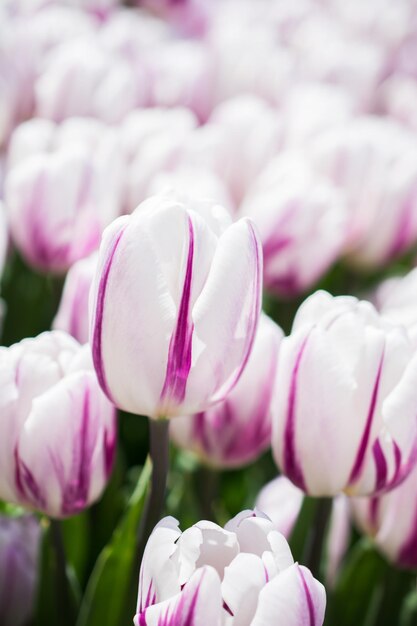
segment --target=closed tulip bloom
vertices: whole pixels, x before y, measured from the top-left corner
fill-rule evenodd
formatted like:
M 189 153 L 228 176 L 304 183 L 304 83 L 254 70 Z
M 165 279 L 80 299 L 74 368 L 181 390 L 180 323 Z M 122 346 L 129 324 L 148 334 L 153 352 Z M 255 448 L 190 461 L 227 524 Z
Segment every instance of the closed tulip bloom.
M 24 516 L 20 517 L 0 517 L 0 623 L 4 626 L 25 626 L 33 615 L 38 579 L 38 567 L 41 532 L 39 522 L 33 516 Z
M 247 194 L 238 213 L 250 217 L 258 227 L 264 252 L 264 280 L 267 290 L 282 296 L 293 296 L 307 290 L 326 272 L 342 251 L 345 241 L 347 221 L 347 215 L 342 194 L 330 182 L 316 174 L 306 159 L 297 154 L 286 153 L 271 162 L 261 174 Z
M 378 314 L 372 305 L 350 296 L 333 297 L 321 291 L 309 297 L 297 312 L 291 334 L 282 341 L 277 378 L 272 440 L 274 456 L 280 468 L 297 486 L 313 496 L 332 496 L 344 491 L 351 495 L 369 495 L 392 488 L 406 477 L 415 462 L 417 427 L 415 415 L 417 362 L 413 345 L 403 327 L 394 325 Z
M 52 152 L 34 154 L 18 163 L 7 175 L 5 190 L 5 203 L 9 218 L 12 238 L 16 246 L 29 263 L 40 270 L 59 274 L 64 272 L 76 261 L 90 254 L 98 248 L 104 227 L 121 213 L 122 190 L 120 185 L 121 161 L 109 149 L 114 143 L 93 151 L 80 143 L 73 143 Z
M 212 522 L 202 521 L 181 533 L 177 522 L 172 518 L 165 518 L 156 526 L 148 541 L 141 567 L 137 611 L 134 621 L 136 626 L 156 626 L 162 624 L 169 626 L 262 626 L 272 624 L 279 626 L 297 626 L 308 623 L 319 626 L 323 624 L 326 600 L 324 587 L 313 577 L 308 569 L 295 563 L 285 538 L 273 528 L 273 524 L 265 515 L 252 511 L 244 511 L 229 522 L 224 529 Z
M 260 311 L 261 293 L 262 252 L 252 223 L 245 219 L 225 229 L 216 216 L 219 208 L 214 205 L 203 217 L 179 202 L 166 196 L 155 196 L 144 203 L 130 216 L 119 218 L 105 232 L 100 250 L 98 268 L 93 289 L 92 326 L 90 338 L 95 366 L 101 386 L 117 406 L 131 412 L 156 418 L 199 412 L 223 398 L 238 380 L 250 353 Z
M 272 399 L 280 344 L 283 336 L 282 329 L 263 313 L 260 320 L 253 347 L 247 364 L 241 377 L 236 385 L 223 401 L 205 411 L 192 416 L 176 418 L 171 424 L 171 433 L 175 443 L 186 449 L 195 452 L 205 463 L 218 467 L 238 467 L 253 461 L 270 446 Z
M 366 534 L 372 538 L 376 545 L 389 561 L 399 567 L 413 569 L 417 568 L 417 528 L 416 524 L 417 508 L 417 468 L 414 468 L 405 481 L 399 486 L 383 496 L 372 498 L 358 498 L 352 499 L 352 506 L 355 520 L 359 528 Z
M 0 445 L 0 498 L 41 511 L 53 517 L 65 517 L 80 512 L 99 497 L 109 477 L 114 457 L 116 432 L 115 411 L 100 389 L 92 366 L 89 346 L 81 348 L 76 341 L 64 333 L 53 331 L 0 350 L 0 362 L 2 393 L 2 415 Z
M 344 195 L 349 213 L 349 224 L 346 251 L 349 262 L 360 267 L 375 268 L 405 253 L 417 240 L 417 150 L 413 135 L 398 123 L 388 119 L 368 116 L 354 120 L 340 128 L 326 132 L 314 142 L 311 155 L 312 161 L 319 170 L 336 184 Z
M 383 316 L 398 324 L 402 324 L 406 329 L 414 345 L 417 346 L 417 267 L 402 277 L 393 277 L 386 280 L 378 287 L 375 298 L 377 307 Z
M 97 263 L 97 254 L 93 254 L 85 259 L 80 260 L 73 265 L 68 272 L 65 281 L 59 308 L 53 322 L 53 329 L 67 332 L 83 345 L 89 341 L 89 295 L 95 272 Z

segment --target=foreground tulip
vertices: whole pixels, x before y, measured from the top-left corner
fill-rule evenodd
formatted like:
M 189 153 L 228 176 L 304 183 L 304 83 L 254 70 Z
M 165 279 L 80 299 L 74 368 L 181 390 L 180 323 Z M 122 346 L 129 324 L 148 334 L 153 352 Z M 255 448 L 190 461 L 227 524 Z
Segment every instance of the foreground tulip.
M 157 418 L 199 412 L 223 398 L 238 380 L 249 355 L 257 325 L 261 301 L 262 251 L 250 220 L 243 220 L 219 232 L 218 207 L 214 206 L 206 214 L 207 220 L 171 197 L 155 196 L 139 206 L 132 215 L 119 218 L 104 233 L 93 291 L 91 339 L 95 369 L 102 388 L 118 407 L 131 412 Z
M 166 626 L 265 626 L 298 626 L 302 624 L 323 625 L 326 600 L 324 587 L 313 577 L 308 569 L 294 562 L 287 542 L 265 515 L 246 510 L 230 521 L 223 529 L 212 522 L 202 521 L 181 533 L 174 518 L 166 518 L 157 525 L 148 541 L 141 567 L 137 611 L 134 621 L 136 626 L 156 626 L 162 624 Z
M 275 459 L 282 470 L 297 486 L 313 496 L 332 496 L 344 491 L 352 495 L 366 495 L 392 488 L 410 472 L 415 461 L 417 437 L 417 421 L 415 416 L 417 363 L 412 343 L 403 327 L 394 325 L 379 315 L 371 304 L 349 296 L 333 297 L 325 292 L 317 292 L 306 300 L 296 315 L 291 335 L 282 341 L 277 379 L 276 405 L 274 412 L 272 443 Z
M 4 626 L 24 626 L 29 622 L 34 609 L 35 595 L 37 587 L 38 563 L 41 533 L 39 524 L 35 517 L 28 516 L 14 518 L 10 517 L 0 517 L 0 623 Z
M 341 253 L 345 240 L 347 217 L 343 197 L 332 184 L 316 174 L 309 165 L 300 155 L 284 154 L 271 162 L 250 189 L 241 206 L 240 215 L 251 217 L 259 229 L 264 255 L 264 279 L 266 288 L 272 292 L 284 296 L 294 296 L 308 289 L 321 277 Z
M 183 417 L 173 420 L 170 427 L 174 441 L 185 449 L 194 451 L 205 463 L 218 467 L 238 467 L 254 460 L 270 446 L 272 399 L 280 344 L 283 336 L 281 329 L 266 315 L 262 315 L 260 321 L 251 354 L 242 376 L 236 385 L 223 401 L 205 411 L 192 416 Z
M 417 565 L 417 529 L 416 525 L 417 505 L 417 468 L 414 468 L 405 481 L 399 486 L 381 497 L 369 498 L 356 498 L 351 501 L 355 520 L 362 531 L 372 537 L 376 545 L 380 550 L 392 563 L 403 568 L 415 569 Z
M 83 345 L 89 341 L 89 295 L 95 272 L 97 263 L 97 254 L 93 254 L 85 259 L 80 260 L 73 265 L 68 272 L 66 278 L 58 311 L 53 322 L 53 329 L 67 332 Z
M 0 497 L 43 512 L 53 517 L 64 517 L 80 512 L 99 497 L 108 479 L 112 466 L 115 449 L 116 426 L 114 409 L 100 390 L 91 362 L 89 347 L 81 348 L 77 342 L 64 333 L 53 331 L 0 350 L 1 395 L 0 478 Z

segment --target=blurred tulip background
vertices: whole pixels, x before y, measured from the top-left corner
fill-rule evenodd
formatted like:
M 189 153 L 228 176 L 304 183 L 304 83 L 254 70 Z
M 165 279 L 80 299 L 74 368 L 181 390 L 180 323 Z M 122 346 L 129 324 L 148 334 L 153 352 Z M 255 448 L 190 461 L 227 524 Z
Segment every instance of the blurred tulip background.
M 417 614 L 417 0 L 1 0 L 0 5 L 0 626 L 415 626 Z

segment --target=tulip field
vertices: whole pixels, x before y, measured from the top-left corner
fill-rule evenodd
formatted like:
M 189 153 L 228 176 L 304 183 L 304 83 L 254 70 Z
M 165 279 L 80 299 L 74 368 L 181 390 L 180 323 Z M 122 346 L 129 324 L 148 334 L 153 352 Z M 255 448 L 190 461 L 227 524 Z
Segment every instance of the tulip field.
M 0 626 L 417 626 L 417 0 L 0 0 Z

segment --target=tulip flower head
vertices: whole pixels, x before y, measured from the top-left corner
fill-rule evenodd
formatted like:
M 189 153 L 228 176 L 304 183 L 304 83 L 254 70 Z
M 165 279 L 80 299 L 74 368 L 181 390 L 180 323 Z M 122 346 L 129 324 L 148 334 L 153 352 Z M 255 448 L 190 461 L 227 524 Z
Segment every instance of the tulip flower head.
M 283 335 L 281 329 L 269 318 L 263 314 L 260 320 L 252 351 L 243 373 L 236 385 L 223 401 L 204 411 L 192 416 L 181 417 L 173 420 L 170 427 L 172 437 L 177 444 L 186 449 L 194 452 L 207 464 L 219 467 L 238 467 L 255 460 L 270 445 L 272 400 L 280 345 Z
M 201 215 L 168 196 L 155 196 L 139 206 L 132 215 L 120 218 L 106 229 L 100 249 L 98 267 L 93 288 L 92 324 L 90 337 L 95 368 L 102 388 L 118 407 L 131 412 L 156 418 L 199 412 L 224 397 L 240 377 L 252 346 L 260 311 L 261 293 L 262 251 L 254 228 L 250 220 L 242 220 L 222 230 L 224 210 L 213 205 Z
M 274 410 L 272 445 L 276 461 L 283 472 L 300 488 L 313 496 L 332 496 L 344 491 L 351 495 L 368 495 L 392 488 L 410 472 L 416 457 L 417 422 L 415 418 L 417 361 L 412 342 L 403 327 L 394 325 L 378 314 L 372 305 L 349 296 L 332 297 L 327 292 L 316 292 L 305 301 L 296 315 L 291 335 L 282 341 L 277 379 L 276 406 Z
M 177 522 L 172 518 L 165 518 L 156 526 L 148 541 L 141 567 L 137 611 L 134 621 L 135 626 L 238 626 L 262 626 L 266 624 L 288 626 L 303 624 L 323 625 L 326 600 L 324 587 L 312 575 L 308 569 L 295 563 L 285 537 L 275 530 L 271 521 L 264 515 L 255 511 L 244 511 L 229 522 L 224 529 L 212 522 L 202 521 L 181 533 Z
M 55 330 L 0 350 L 0 367 L 2 391 L 1 407 L 2 413 L 0 444 L 0 498 L 41 511 L 53 517 L 65 517 L 80 512 L 99 497 L 110 475 L 115 449 L 115 411 L 100 389 L 92 366 L 89 346 L 82 347 L 68 335 Z

